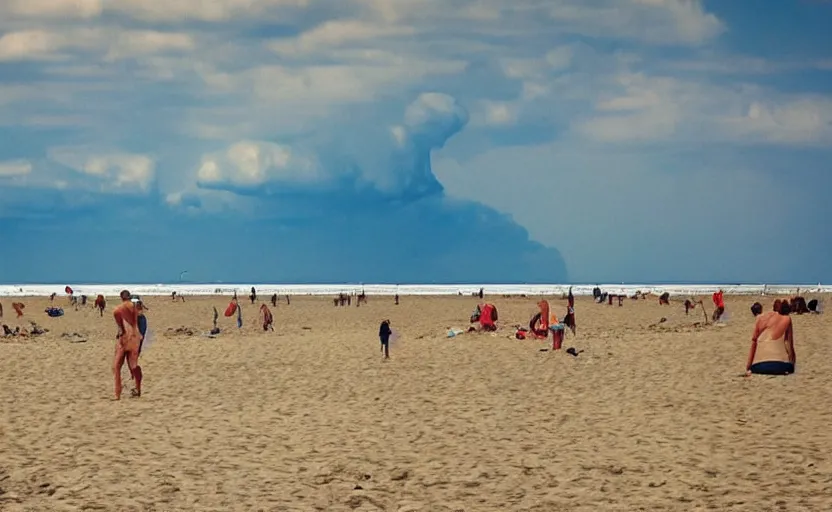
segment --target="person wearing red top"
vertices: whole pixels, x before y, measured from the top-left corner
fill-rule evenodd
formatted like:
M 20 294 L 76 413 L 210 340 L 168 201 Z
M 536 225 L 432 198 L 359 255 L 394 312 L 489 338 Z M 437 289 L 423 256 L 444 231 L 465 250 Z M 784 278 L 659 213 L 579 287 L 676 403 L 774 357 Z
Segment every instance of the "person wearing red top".
M 715 310 L 712 317 L 713 321 L 716 322 L 720 320 L 725 310 L 724 293 L 721 289 L 713 294 L 712 299 L 716 309 Z

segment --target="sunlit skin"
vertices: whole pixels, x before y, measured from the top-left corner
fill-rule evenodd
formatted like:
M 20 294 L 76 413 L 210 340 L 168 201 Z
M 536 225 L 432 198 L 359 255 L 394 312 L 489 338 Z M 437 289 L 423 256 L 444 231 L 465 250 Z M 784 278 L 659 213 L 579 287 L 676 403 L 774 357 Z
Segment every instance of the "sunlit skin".
M 135 396 L 141 396 L 141 390 L 142 372 L 138 362 L 141 340 L 141 335 L 138 329 L 138 316 L 139 312 L 131 300 L 131 294 L 125 290 L 120 293 L 122 303 L 114 309 L 113 316 L 118 328 L 117 339 L 113 364 L 115 399 L 120 400 L 123 388 L 122 384 L 121 371 L 126 360 L 132 376 L 135 381 L 136 387 Z
M 752 364 L 770 361 L 796 363 L 796 356 L 794 348 L 794 335 L 792 321 L 790 316 L 774 311 L 770 311 L 761 314 L 756 318 L 752 341 L 746 366 L 746 376 L 751 375 Z

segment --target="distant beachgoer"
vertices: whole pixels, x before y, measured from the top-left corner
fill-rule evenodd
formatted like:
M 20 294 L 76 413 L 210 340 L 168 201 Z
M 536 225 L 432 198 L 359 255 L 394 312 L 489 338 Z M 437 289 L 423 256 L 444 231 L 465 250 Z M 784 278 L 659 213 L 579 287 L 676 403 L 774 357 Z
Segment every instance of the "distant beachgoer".
M 136 385 L 135 396 L 141 396 L 142 371 L 138 361 L 142 338 L 138 328 L 138 310 L 132 301 L 132 297 L 129 291 L 123 290 L 120 294 L 122 303 L 114 309 L 113 316 L 118 328 L 117 340 L 113 366 L 115 393 L 115 399 L 120 400 L 123 388 L 122 384 L 121 371 L 125 361 L 126 361 Z
M 0 305 L 0 318 L 3 318 L 3 307 L 1 302 Z
M 265 304 L 261 304 L 260 311 L 263 328 L 264 332 L 269 330 L 274 331 L 273 324 L 274 320 L 273 315 L 269 309 Z
M 17 318 L 24 316 L 23 310 L 25 309 L 25 304 L 18 302 L 14 302 L 16 303 L 12 303 L 12 307 L 16 313 L 17 314 Z
M 720 290 L 714 293 L 712 297 L 712 300 L 715 306 L 715 310 L 712 316 L 713 321 L 716 322 L 720 320 L 725 311 L 724 294 L 723 290 Z
M 96 299 L 94 303 L 94 307 L 99 310 L 101 318 L 102 316 L 103 318 L 103 314 L 105 307 L 106 309 L 106 302 L 105 297 L 101 294 L 99 294 Z
M 804 297 L 800 296 L 796 296 L 790 300 L 791 311 L 792 313 L 800 315 L 810 312 L 806 301 Z
M 50 302 L 54 302 L 54 300 L 57 294 L 53 292 L 50 296 Z
M 787 375 L 795 372 L 796 355 L 794 348 L 794 334 L 792 320 L 790 316 L 790 306 L 787 301 L 782 301 L 779 312 L 770 311 L 759 315 L 756 320 L 749 354 L 746 367 L 746 377 L 752 374 L 775 375 Z
M 285 296 L 287 302 L 287 305 L 290 305 L 290 298 L 288 294 L 286 295 Z
M 255 303 L 257 296 L 256 292 L 255 287 L 251 287 L 251 290 L 249 298 L 250 298 L 252 306 Z
M 381 350 L 384 359 L 389 359 L 389 342 L 392 331 L 390 327 L 390 320 L 385 320 L 381 322 L 379 329 L 379 337 L 381 345 Z
M 807 303 L 807 307 L 810 313 L 820 313 L 819 308 L 819 303 L 818 299 L 812 299 Z M 0 304 L 0 317 L 2 317 L 2 307 Z
M 753 316 L 757 317 L 758 316 L 763 313 L 763 308 L 761 304 L 759 302 L 755 302 L 751 307 L 751 311 Z
M 659 297 L 659 305 L 668 305 L 670 304 L 669 299 L 670 295 L 669 292 L 663 292 Z
M 400 303 L 400 298 L 398 293 L 397 293 L 394 298 L 394 303 L 395 305 L 399 305 Z
M 572 290 L 572 289 L 571 285 L 568 290 L 567 300 L 569 309 L 570 308 L 574 308 L 574 304 L 575 300 Z
M 271 297 L 271 303 L 273 307 L 277 307 L 278 296 L 275 292 Z
M 481 287 L 479 290 L 478 294 L 478 298 L 481 299 L 483 299 L 484 295 L 484 289 Z

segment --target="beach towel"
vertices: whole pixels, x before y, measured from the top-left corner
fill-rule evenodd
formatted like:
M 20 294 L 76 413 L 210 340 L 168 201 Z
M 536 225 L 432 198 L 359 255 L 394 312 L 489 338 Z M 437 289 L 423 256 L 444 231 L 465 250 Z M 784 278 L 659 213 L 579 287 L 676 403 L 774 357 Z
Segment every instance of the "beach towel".
M 226 317 L 230 317 L 234 315 L 238 308 L 238 306 L 236 302 L 232 301 L 233 302 L 230 302 L 224 313 L 225 318 Z

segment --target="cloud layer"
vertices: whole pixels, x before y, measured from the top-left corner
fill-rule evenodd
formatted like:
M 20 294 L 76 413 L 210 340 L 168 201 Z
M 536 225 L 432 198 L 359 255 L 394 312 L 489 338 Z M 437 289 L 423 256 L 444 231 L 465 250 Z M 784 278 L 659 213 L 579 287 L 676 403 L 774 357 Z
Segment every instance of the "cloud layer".
M 738 42 L 757 36 L 729 11 L 695 0 L 518 0 L 509 5 L 502 1 L 376 0 L 9 0 L 0 9 L 0 188 L 15 191 L 0 198 L 0 214 L 35 229 L 46 216 L 66 225 L 63 234 L 81 238 L 89 221 L 107 228 L 112 208 L 122 208 L 201 234 L 201 245 L 218 236 L 218 219 L 231 223 L 225 228 L 299 226 L 322 245 L 337 218 L 344 253 L 368 252 L 363 263 L 337 263 L 332 279 L 347 280 L 385 267 L 379 278 L 467 275 L 471 259 L 493 251 L 496 278 L 564 280 L 566 271 L 558 247 L 574 280 L 821 280 L 832 275 L 811 257 L 798 269 L 780 269 L 782 246 L 762 204 L 789 211 L 817 211 L 797 226 L 779 220 L 773 224 L 815 251 L 829 250 L 829 229 L 816 219 L 831 212 L 817 191 L 832 181 L 825 167 L 832 156 L 832 103 L 829 61 L 807 52 L 785 61 L 740 52 Z M 369 225 L 413 250 L 426 246 L 423 258 L 388 268 L 378 251 L 408 261 L 410 252 L 395 252 L 383 237 L 365 236 Z M 279 242 L 320 251 L 272 234 L 269 243 L 253 232 L 239 239 L 268 253 Z M 296 251 L 285 268 L 304 268 L 310 257 Z M 176 232 L 159 229 L 158 244 L 178 244 Z M 805 5 L 808 14 L 831 15 L 827 6 Z M 19 226 L 13 232 L 21 243 L 33 235 Z M 723 254 L 718 263 L 710 261 L 714 246 Z

